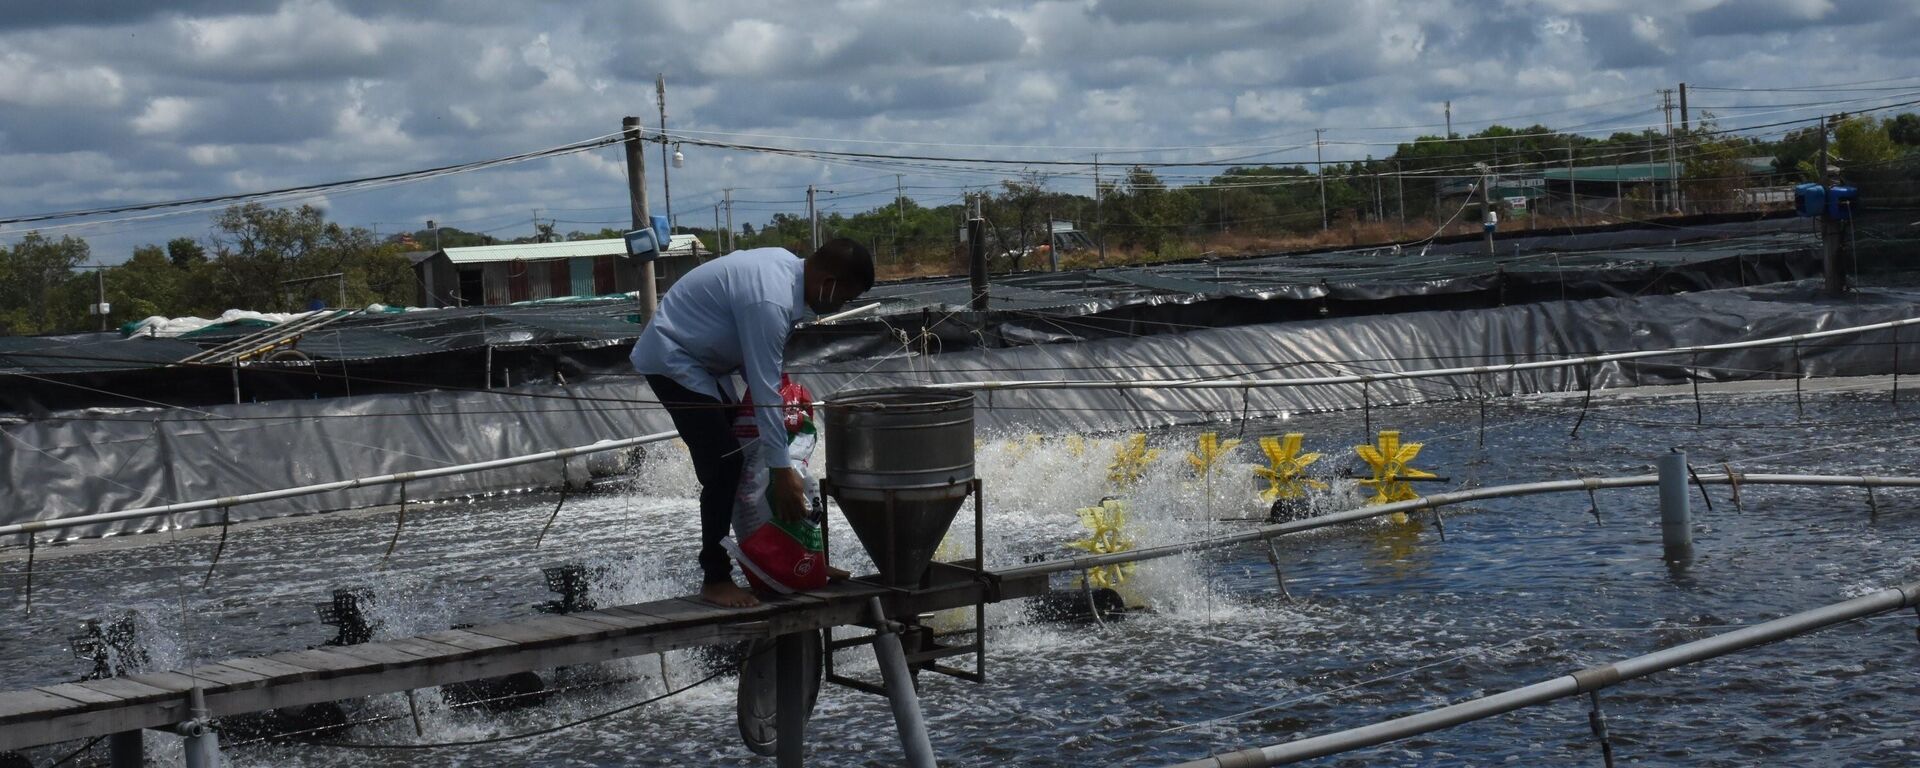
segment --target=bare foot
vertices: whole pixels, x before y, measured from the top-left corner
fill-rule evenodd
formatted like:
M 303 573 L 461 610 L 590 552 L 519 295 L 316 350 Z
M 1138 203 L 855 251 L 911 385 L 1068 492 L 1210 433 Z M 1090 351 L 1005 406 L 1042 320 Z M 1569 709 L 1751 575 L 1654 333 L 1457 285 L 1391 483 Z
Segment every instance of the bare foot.
M 731 582 L 718 582 L 703 585 L 700 592 L 700 598 L 706 602 L 722 607 L 735 608 L 744 608 L 757 606 L 761 603 L 751 592 Z
M 831 582 L 845 581 L 851 577 L 850 572 L 828 565 L 826 569 L 828 581 Z

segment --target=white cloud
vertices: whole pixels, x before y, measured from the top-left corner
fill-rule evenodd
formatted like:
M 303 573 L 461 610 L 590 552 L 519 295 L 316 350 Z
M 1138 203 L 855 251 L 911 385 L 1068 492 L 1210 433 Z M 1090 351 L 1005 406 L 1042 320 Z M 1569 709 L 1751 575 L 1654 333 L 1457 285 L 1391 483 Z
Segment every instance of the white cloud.
M 1242 119 L 1270 123 L 1305 120 L 1312 118 L 1303 93 L 1296 91 L 1263 91 L 1247 90 L 1234 97 L 1233 114 Z
M 775 74 L 780 67 L 793 62 L 794 43 L 792 35 L 779 25 L 763 20 L 747 18 L 730 22 L 714 41 L 712 46 L 695 63 L 703 72 L 723 76 L 755 76 Z
M 741 140 L 882 152 L 1085 158 L 1086 153 L 1041 148 L 1297 144 L 1325 125 L 1329 140 L 1401 141 L 1438 128 L 1360 132 L 1359 127 L 1438 124 L 1451 100 L 1456 131 L 1475 132 L 1495 118 L 1541 114 L 1544 125 L 1619 125 L 1653 105 L 1652 90 L 1681 82 L 1738 87 L 1866 80 L 1915 70 L 1920 5 L 1879 0 L 1292 0 L 1208 0 L 1202 7 L 1145 0 L 984 0 L 959 11 L 938 4 L 864 0 L 800 4 L 610 0 L 547 2 L 378 3 L 367 0 L 270 0 L 245 13 L 198 12 L 181 5 L 100 20 L 76 3 L 46 3 L 33 30 L 0 27 L 0 197 L 0 214 L 44 210 L 58 201 L 127 202 L 315 182 L 505 155 L 612 132 L 629 113 L 653 119 L 653 74 L 665 72 L 673 129 L 805 138 Z M 349 223 L 437 217 L 468 230 L 515 226 L 534 207 L 619 206 L 625 193 L 619 151 L 602 151 L 335 199 L 335 213 Z M 720 187 L 769 187 L 757 199 L 785 200 L 810 181 L 857 193 L 891 185 L 894 169 L 686 146 L 687 166 L 673 174 L 676 212 L 707 224 Z M 997 174 L 906 169 L 909 192 L 930 205 L 997 180 Z M 98 229 L 106 258 L 167 231 Z M 1330 143 L 1327 159 L 1352 159 L 1391 148 Z M 1087 174 L 1063 168 L 1049 186 L 1084 193 Z M 76 158 L 57 173 L 27 178 L 14 169 L 53 167 L 32 158 Z M 782 205 L 738 208 L 735 221 L 762 222 Z M 889 141 L 1036 147 L 952 149 Z M 181 218 L 178 234 L 204 235 L 204 220 Z M 1283 164 L 1313 157 L 1311 148 L 1264 158 Z M 879 193 L 839 203 L 852 207 L 887 198 Z
M 266 15 L 231 15 L 175 19 L 173 32 L 183 59 L 203 71 L 227 69 L 237 76 L 284 77 L 324 76 L 338 71 L 364 71 L 368 65 L 378 63 L 378 57 L 404 32 L 392 23 L 379 23 L 351 15 L 323 0 L 292 0 Z
M 197 165 L 206 166 L 217 166 L 230 164 L 238 160 L 239 154 L 236 148 L 230 145 L 220 145 L 203 144 L 191 146 L 187 150 L 188 158 Z
M 132 127 L 140 134 L 171 134 L 183 129 L 194 112 L 194 103 L 186 98 L 166 96 L 151 100 L 143 112 L 132 121 Z
M 117 72 L 105 66 L 77 64 L 65 66 L 18 51 L 0 52 L 0 103 L 34 107 L 94 105 L 119 105 L 125 97 L 125 84 Z

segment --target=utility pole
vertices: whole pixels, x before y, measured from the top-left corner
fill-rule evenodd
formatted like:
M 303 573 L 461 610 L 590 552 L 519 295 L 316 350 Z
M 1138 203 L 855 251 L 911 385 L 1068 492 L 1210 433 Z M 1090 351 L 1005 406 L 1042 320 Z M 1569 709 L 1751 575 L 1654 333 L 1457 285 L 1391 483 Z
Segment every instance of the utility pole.
M 818 217 L 815 201 L 816 193 L 814 185 L 808 185 L 806 192 L 807 211 L 810 224 L 811 242 L 811 248 L 815 251 L 819 250 L 820 244 Z
M 108 316 L 104 285 L 104 269 L 96 269 L 97 285 L 97 304 L 95 309 L 99 317 L 99 330 L 103 332 L 107 331 Z
M 1822 241 L 1824 290 L 1831 297 L 1838 298 L 1844 296 L 1847 290 L 1846 275 L 1841 253 L 1840 224 L 1832 217 L 1823 213 L 1819 218 L 1819 227 Z M 1832 180 L 1829 150 L 1829 135 L 1836 121 L 1834 117 L 1823 118 L 1818 159 L 1819 165 L 1819 183 L 1831 196 Z
M 1494 232 L 1497 221 L 1497 215 L 1494 210 L 1491 200 L 1492 184 L 1489 176 L 1483 174 L 1482 180 L 1483 202 L 1483 228 L 1487 255 L 1491 257 L 1495 256 Z
M 730 253 L 737 249 L 736 232 L 734 223 L 731 196 L 731 188 L 724 188 L 723 192 L 726 215 L 726 236 L 727 252 Z
M 1451 140 L 1453 136 L 1451 125 L 1451 103 L 1449 99 L 1445 104 L 1446 139 Z
M 1322 151 L 1324 128 L 1315 128 L 1316 138 L 1315 142 L 1316 156 L 1316 175 L 1318 179 L 1320 202 L 1322 210 L 1322 232 L 1329 230 L 1329 219 L 1326 196 L 1324 167 L 1322 156 Z
M 982 313 L 979 322 L 983 325 L 985 321 L 985 314 L 989 308 L 989 292 L 987 272 L 985 221 L 979 214 L 979 208 L 975 207 L 967 223 L 971 293 L 970 309 L 975 312 Z M 978 198 L 975 203 L 978 207 Z
M 1674 102 L 1672 89 L 1663 89 L 1661 93 L 1663 98 L 1663 110 L 1666 126 L 1668 155 L 1667 162 L 1669 178 L 1668 193 L 1668 211 L 1679 212 L 1680 204 L 1678 189 L 1678 175 L 1676 161 L 1673 112 Z
M 714 220 L 713 233 L 714 241 L 713 246 L 716 256 L 725 254 L 721 224 L 720 209 L 721 205 L 717 203 L 713 205 Z
M 669 222 L 669 234 L 672 230 L 674 220 L 671 202 L 669 145 L 666 139 L 666 122 L 667 114 L 665 105 L 664 74 L 658 73 L 656 83 L 656 89 L 659 112 L 663 185 L 663 194 L 665 206 L 665 212 Z M 669 245 L 662 243 L 663 250 Z
M 1374 188 L 1375 215 L 1374 220 L 1377 222 L 1384 222 L 1384 208 L 1383 187 L 1381 179 L 1377 170 L 1371 174 Z
M 1679 106 L 1681 118 L 1682 131 L 1690 131 L 1690 115 L 1688 107 L 1688 94 L 1686 82 L 1679 83 Z
M 1106 253 L 1104 231 L 1103 206 L 1103 193 L 1100 181 L 1100 166 L 1099 153 L 1094 153 L 1094 192 L 1096 207 L 1096 217 L 1095 222 L 1096 234 L 1098 238 L 1099 260 L 1102 266 L 1106 266 Z
M 1569 136 L 1567 150 L 1567 163 L 1568 177 L 1571 200 L 1571 209 L 1575 225 L 1580 225 L 1580 215 L 1579 200 L 1574 168 L 1575 154 L 1573 137 Z
M 637 116 L 627 116 L 622 119 L 623 132 L 625 136 L 624 146 L 627 165 L 632 226 L 634 230 L 652 227 L 649 213 L 640 120 Z M 643 313 L 648 322 L 655 316 L 658 299 L 655 264 L 653 259 L 648 259 L 640 265 L 641 284 L 640 289 Z
M 1404 205 L 1404 177 L 1401 172 L 1399 163 L 1396 159 L 1394 163 L 1394 173 L 1396 180 L 1396 192 L 1397 202 L 1396 207 L 1400 224 L 1404 227 L 1406 223 L 1406 213 Z

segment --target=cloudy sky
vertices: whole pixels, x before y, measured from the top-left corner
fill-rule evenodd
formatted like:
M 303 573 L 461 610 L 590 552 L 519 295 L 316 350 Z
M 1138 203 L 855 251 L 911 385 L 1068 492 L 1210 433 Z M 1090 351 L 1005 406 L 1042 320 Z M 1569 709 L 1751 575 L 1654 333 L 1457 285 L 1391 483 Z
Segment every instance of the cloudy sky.
M 1695 87 L 1772 88 L 1863 82 L 1853 90 L 1816 92 L 1694 91 L 1692 102 L 1732 127 L 1809 116 L 1834 107 L 1795 106 L 1849 98 L 1858 107 L 1920 98 L 1920 3 L 1903 0 L 1075 0 L 1051 2 L 838 2 L 421 0 L 68 0 L 13 3 L 0 18 L 0 218 L 280 188 L 498 157 L 615 133 L 629 113 L 655 126 L 654 75 L 666 75 L 670 130 L 713 140 L 898 154 L 1081 160 L 1205 160 L 1256 155 L 1265 162 L 1312 160 L 1313 128 L 1325 127 L 1328 160 L 1390 154 L 1393 142 L 1435 132 L 1451 99 L 1455 130 L 1472 131 L 1496 119 L 1596 130 L 1661 123 L 1655 90 L 1684 81 Z M 618 226 L 627 215 L 623 165 L 617 147 L 410 184 L 312 197 L 337 220 L 389 232 L 419 228 L 427 220 L 508 237 L 530 234 L 536 209 L 563 231 Z M 762 222 L 776 210 L 797 211 L 807 183 L 833 190 L 821 206 L 850 212 L 890 201 L 898 168 L 686 146 L 686 166 L 672 173 L 674 211 L 682 224 L 710 226 L 721 188 L 736 187 L 736 221 Z M 102 261 L 119 262 L 135 244 L 209 233 L 206 213 L 128 219 L 129 214 L 37 224 L 45 231 L 86 236 Z M 936 205 L 1021 170 L 903 170 L 909 196 Z M 1091 188 L 1083 171 L 1054 167 L 1048 185 L 1077 192 Z M 662 198 L 657 147 L 649 155 L 655 208 Z M 0 227 L 0 242 L 15 241 L 28 225 Z

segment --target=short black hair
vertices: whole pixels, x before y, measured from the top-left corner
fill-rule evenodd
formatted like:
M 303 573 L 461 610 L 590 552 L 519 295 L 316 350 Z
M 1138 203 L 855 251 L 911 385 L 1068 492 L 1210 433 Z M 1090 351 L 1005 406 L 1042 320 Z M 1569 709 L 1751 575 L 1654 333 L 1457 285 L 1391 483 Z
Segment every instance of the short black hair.
M 822 245 L 809 259 L 822 267 L 838 281 L 849 286 L 857 286 L 859 293 L 863 293 L 871 288 L 875 281 L 874 259 L 867 248 L 855 240 L 843 237 L 833 239 Z

